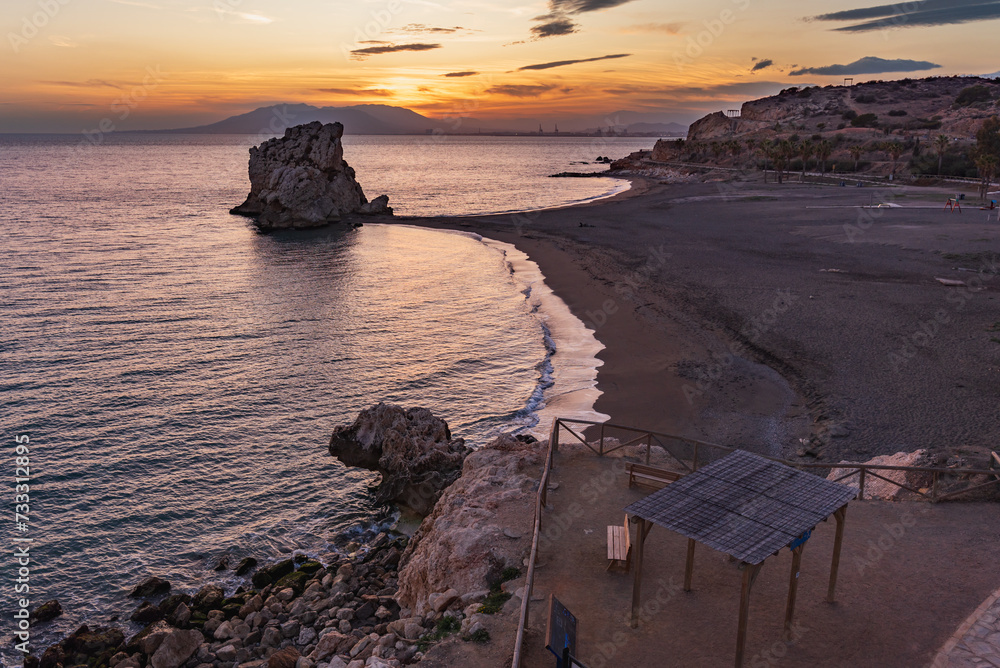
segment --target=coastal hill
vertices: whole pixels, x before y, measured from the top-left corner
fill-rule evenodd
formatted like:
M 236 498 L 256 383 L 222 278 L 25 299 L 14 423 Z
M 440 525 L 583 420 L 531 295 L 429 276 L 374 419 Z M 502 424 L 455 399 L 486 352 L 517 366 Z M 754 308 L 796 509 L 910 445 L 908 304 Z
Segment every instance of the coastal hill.
M 556 133 L 557 123 L 546 120 L 542 133 L 537 132 L 544 125 L 535 118 L 483 119 L 465 116 L 455 117 L 431 118 L 405 108 L 388 105 L 368 104 L 338 107 L 321 107 L 297 103 L 265 106 L 206 125 L 185 128 L 145 131 L 149 133 L 182 134 L 281 134 L 287 127 L 318 121 L 324 124 L 338 122 L 351 129 L 352 134 L 366 135 L 459 134 L 621 134 L 645 136 L 683 136 L 688 130 L 687 126 L 668 120 L 661 114 L 626 111 L 618 111 L 602 115 L 570 117 L 563 122 L 562 132 Z
M 976 77 L 933 77 L 892 81 L 872 81 L 849 86 L 787 88 L 776 95 L 744 103 L 739 111 L 710 113 L 690 126 L 686 142 L 659 141 L 651 154 L 654 161 L 707 161 L 722 166 L 741 166 L 751 157 L 767 158 L 764 146 L 787 140 L 798 147 L 813 146 L 813 152 L 804 159 L 817 170 L 836 167 L 836 171 L 869 171 L 884 175 L 903 167 L 913 173 L 948 175 L 974 177 L 977 173 L 968 151 L 983 120 L 1000 112 L 1000 80 Z M 788 155 L 789 163 L 802 156 L 801 151 Z M 824 146 L 828 148 L 817 156 L 817 149 Z

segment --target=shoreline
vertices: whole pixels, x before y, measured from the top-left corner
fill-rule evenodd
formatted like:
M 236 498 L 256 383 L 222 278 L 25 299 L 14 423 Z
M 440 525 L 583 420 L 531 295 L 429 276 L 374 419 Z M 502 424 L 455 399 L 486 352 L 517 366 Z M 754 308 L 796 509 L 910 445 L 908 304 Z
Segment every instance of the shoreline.
M 995 320 L 989 310 L 1000 280 L 990 283 L 991 270 L 980 271 L 983 288 L 970 288 L 963 298 L 970 308 L 949 310 L 961 327 L 944 327 L 915 363 L 893 364 L 901 340 L 949 301 L 934 276 L 950 276 L 957 257 L 985 258 L 987 238 L 997 239 L 995 226 L 943 217 L 939 210 L 911 205 L 936 202 L 947 189 L 906 186 L 867 192 L 806 183 L 764 184 L 757 180 L 720 183 L 670 183 L 630 176 L 638 186 L 600 201 L 536 212 L 531 215 L 407 218 L 407 224 L 472 232 L 511 244 L 538 264 L 547 284 L 603 345 L 594 410 L 610 416 L 614 423 L 732 445 L 787 458 L 864 461 L 876 455 L 925 449 L 947 456 L 981 458 L 1000 434 L 1000 421 L 987 409 L 999 368 L 991 360 L 990 336 L 980 334 L 972 345 L 965 342 L 964 330 L 986 332 Z M 872 192 L 908 206 L 879 209 L 866 219 L 864 205 Z M 979 387 L 977 395 L 949 391 L 949 387 Z M 942 405 L 954 409 L 954 414 L 939 415 Z M 956 362 L 953 351 L 968 353 Z

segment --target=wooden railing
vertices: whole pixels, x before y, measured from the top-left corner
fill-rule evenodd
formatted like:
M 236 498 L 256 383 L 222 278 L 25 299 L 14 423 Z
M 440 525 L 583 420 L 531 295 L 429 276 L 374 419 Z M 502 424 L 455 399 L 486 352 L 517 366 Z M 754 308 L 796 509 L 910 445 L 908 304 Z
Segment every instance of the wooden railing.
M 536 497 L 532 542 L 512 660 L 512 668 L 521 668 L 525 632 L 528 622 L 543 512 L 546 506 L 548 486 L 554 455 L 558 451 L 560 434 L 564 430 L 599 457 L 631 445 L 646 444 L 645 462 L 649 463 L 654 442 L 685 471 L 692 472 L 704 465 L 737 449 L 690 438 L 604 422 L 559 418 L 554 421 Z M 866 478 L 876 478 L 935 502 L 949 499 L 987 486 L 1000 484 L 1000 454 L 993 451 L 988 469 L 963 469 L 844 463 L 833 464 L 792 462 L 772 457 L 768 458 L 798 469 L 843 470 L 848 471 L 834 480 L 839 481 L 858 474 L 858 499 L 864 499 Z M 886 471 L 924 472 L 932 474 L 932 483 L 929 491 L 925 492 L 886 477 L 880 473 Z M 943 475 L 988 475 L 991 480 L 958 490 L 942 493 L 938 486 Z M 631 439 L 606 448 L 609 431 L 620 431 L 635 435 Z M 599 428 L 596 448 L 580 433 L 588 428 Z M 680 443 L 686 449 L 680 453 L 667 446 L 670 442 Z M 570 425 L 583 425 L 585 429 L 575 429 Z

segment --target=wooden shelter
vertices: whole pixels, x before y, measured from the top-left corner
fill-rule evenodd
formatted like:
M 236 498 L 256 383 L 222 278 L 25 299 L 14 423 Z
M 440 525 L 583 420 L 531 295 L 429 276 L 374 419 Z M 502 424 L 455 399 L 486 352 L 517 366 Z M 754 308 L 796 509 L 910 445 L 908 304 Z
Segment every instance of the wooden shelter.
M 638 626 L 645 539 L 654 524 L 688 537 L 684 590 L 691 591 L 695 543 L 699 542 L 739 560 L 743 571 L 735 664 L 737 668 L 742 667 L 751 588 L 765 560 L 787 546 L 792 550 L 792 563 L 785 619 L 785 633 L 791 629 L 802 551 L 814 527 L 832 515 L 837 523 L 827 600 L 833 603 L 847 504 L 857 494 L 857 490 L 742 450 L 737 450 L 624 508 L 637 522 L 637 536 L 633 542 L 634 576 L 631 626 Z

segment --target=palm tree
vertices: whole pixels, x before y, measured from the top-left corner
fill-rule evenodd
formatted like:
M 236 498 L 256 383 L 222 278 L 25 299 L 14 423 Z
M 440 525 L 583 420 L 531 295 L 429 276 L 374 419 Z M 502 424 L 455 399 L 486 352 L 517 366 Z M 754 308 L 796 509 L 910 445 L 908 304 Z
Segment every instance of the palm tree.
M 991 184 L 996 173 L 999 162 L 997 156 L 995 155 L 977 151 L 974 160 L 981 179 L 980 186 L 980 198 L 985 200 Z
M 724 146 L 718 141 L 713 141 L 710 145 L 710 149 L 717 163 L 724 151 Z
M 802 158 L 802 168 L 800 178 L 800 182 L 804 182 L 807 162 L 811 158 L 815 151 L 815 147 L 813 143 L 807 140 L 802 142 L 802 144 L 798 146 L 797 151 Z
M 833 146 L 828 139 L 824 139 L 819 142 L 816 148 L 816 154 L 821 162 L 821 174 L 825 174 L 825 168 L 826 162 L 830 157 L 833 151 Z
M 734 167 L 737 166 L 739 156 L 742 152 L 743 148 L 742 144 L 736 140 L 731 140 L 727 142 L 727 147 L 730 153 L 733 158 Z
M 756 140 L 752 138 L 750 138 L 745 141 L 745 145 L 753 163 L 755 168 L 756 156 L 758 152 L 758 144 Z
M 861 157 L 865 151 L 864 146 L 860 144 L 850 146 L 848 150 L 854 160 L 854 172 L 858 172 L 858 165 Z
M 777 172 L 778 184 L 783 183 L 783 178 L 784 172 L 790 158 L 797 154 L 798 149 L 790 140 L 785 139 L 772 145 L 771 150 L 772 161 Z
M 884 149 L 889 155 L 892 160 L 892 175 L 895 175 L 897 162 L 899 158 L 905 150 L 904 146 L 901 142 L 895 141 L 885 142 L 883 146 Z
M 937 175 L 940 176 L 942 167 L 944 153 L 947 149 L 950 139 L 945 135 L 942 134 L 937 136 L 934 141 L 934 145 L 937 151 L 938 156 Z

